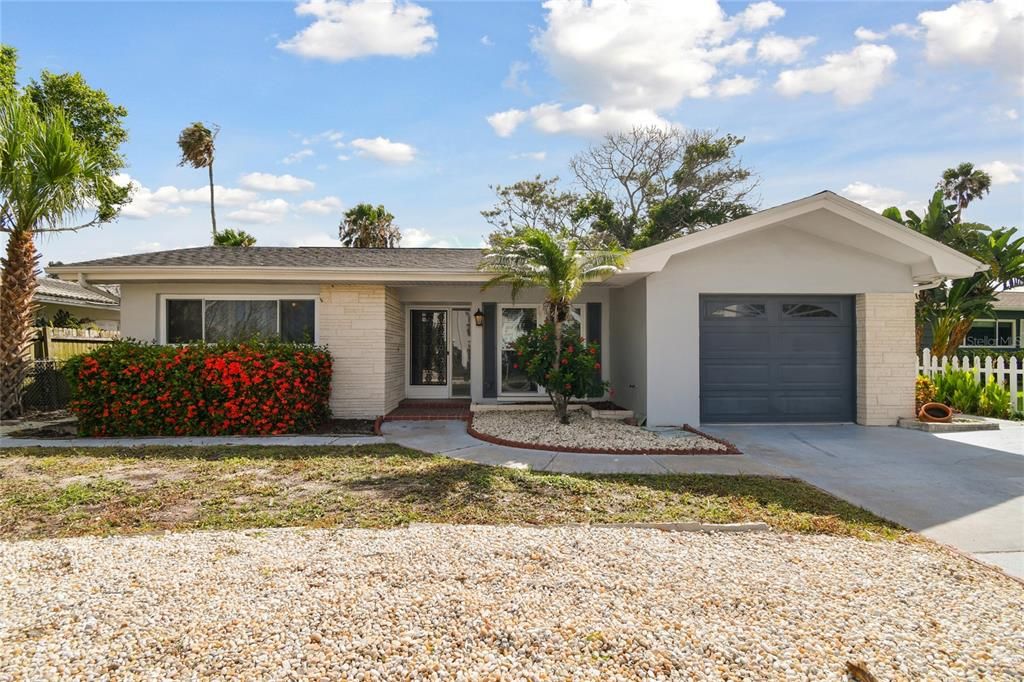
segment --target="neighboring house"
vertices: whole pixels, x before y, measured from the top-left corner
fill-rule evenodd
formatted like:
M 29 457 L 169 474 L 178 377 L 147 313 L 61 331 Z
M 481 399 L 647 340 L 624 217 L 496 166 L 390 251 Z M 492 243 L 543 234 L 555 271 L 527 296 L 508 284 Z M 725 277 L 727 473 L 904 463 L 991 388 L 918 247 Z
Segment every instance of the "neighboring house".
M 628 268 L 604 283 L 586 286 L 572 313 L 585 336 L 602 344 L 602 372 L 612 385 L 611 398 L 657 425 L 726 422 L 849 422 L 882 426 L 914 412 L 914 290 L 970 275 L 982 267 L 977 261 L 828 191 L 631 254 Z M 103 259 L 49 268 L 63 278 L 121 285 L 123 334 L 170 344 L 264 333 L 327 345 L 335 359 L 331 406 L 338 417 L 371 417 L 389 412 L 404 398 L 470 397 L 477 402 L 545 400 L 519 369 L 510 348 L 515 339 L 541 317 L 541 291 L 524 292 L 514 301 L 507 289 L 480 290 L 488 275 L 476 269 L 484 252 L 474 249 L 353 249 L 337 247 L 203 247 Z
M 975 320 L 963 344 L 962 348 L 984 348 L 996 350 L 1018 350 L 1024 348 L 1024 289 L 1016 289 L 999 293 L 993 305 L 995 315 L 993 319 L 981 319 Z
M 37 288 L 33 301 L 36 305 L 35 317 L 52 322 L 62 310 L 77 320 L 84 320 L 84 326 L 94 326 L 100 329 L 111 331 L 118 331 L 120 321 L 120 300 L 117 294 L 97 287 L 93 288 L 85 287 L 75 282 L 64 281 L 48 277 L 38 277 Z

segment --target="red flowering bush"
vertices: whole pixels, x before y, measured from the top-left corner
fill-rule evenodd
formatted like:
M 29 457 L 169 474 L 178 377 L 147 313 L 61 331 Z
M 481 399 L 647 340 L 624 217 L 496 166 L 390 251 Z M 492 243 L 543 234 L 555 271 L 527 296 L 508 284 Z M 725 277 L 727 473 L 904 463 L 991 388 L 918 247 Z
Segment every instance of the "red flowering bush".
M 128 341 L 115 342 L 65 362 L 64 369 L 72 390 L 71 411 L 77 416 L 80 435 L 111 436 L 278 434 L 301 432 L 317 427 L 327 415 L 332 365 L 330 354 L 322 347 L 260 340 L 233 344 L 173 346 L 157 346 Z
M 606 384 L 600 378 L 600 349 L 598 343 L 587 343 L 575 331 L 563 329 L 561 354 L 556 356 L 553 325 L 546 324 L 519 338 L 515 343 L 516 361 L 532 381 L 545 388 L 557 408 L 559 402 L 566 404 L 571 397 L 577 399 L 603 394 Z

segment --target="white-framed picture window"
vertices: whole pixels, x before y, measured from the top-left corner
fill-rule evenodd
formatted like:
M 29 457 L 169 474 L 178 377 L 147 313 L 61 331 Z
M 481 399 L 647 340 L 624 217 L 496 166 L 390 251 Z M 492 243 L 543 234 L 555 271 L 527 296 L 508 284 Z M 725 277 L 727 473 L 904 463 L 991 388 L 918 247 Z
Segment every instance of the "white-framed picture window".
M 543 388 L 531 381 L 517 359 L 514 344 L 522 336 L 532 331 L 543 322 L 543 306 L 536 304 L 521 305 L 517 304 L 499 305 L 497 338 L 499 363 L 499 396 L 533 396 L 543 393 Z M 565 327 L 583 335 L 586 329 L 585 318 L 585 306 L 575 305 L 571 307 L 570 316 L 565 323 Z
M 232 296 L 212 296 L 166 295 L 161 297 L 161 343 L 180 344 L 202 341 L 210 342 L 237 341 L 258 337 L 275 338 L 294 343 L 317 343 L 317 301 L 315 296 L 293 296 L 289 297 L 236 295 Z
M 961 347 L 1002 348 L 1017 348 L 1017 340 L 1015 331 L 1016 320 L 979 319 L 974 321 Z

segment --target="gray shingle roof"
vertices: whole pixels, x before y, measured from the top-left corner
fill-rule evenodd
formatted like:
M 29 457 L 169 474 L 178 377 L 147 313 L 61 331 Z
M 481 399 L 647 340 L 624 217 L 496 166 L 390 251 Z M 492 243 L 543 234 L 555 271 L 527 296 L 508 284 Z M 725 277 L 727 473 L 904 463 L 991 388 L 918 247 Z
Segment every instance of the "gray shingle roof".
M 241 267 L 245 268 L 276 267 L 296 268 L 395 269 L 446 271 L 475 271 L 482 257 L 483 249 L 419 248 L 372 249 L 336 247 L 218 247 L 208 246 L 120 256 L 60 265 L 79 269 L 118 267 L 199 267 L 222 268 Z
M 76 283 L 44 277 L 38 277 L 37 282 L 36 299 L 46 302 L 65 302 L 69 304 L 82 303 L 115 306 L 119 305 L 119 298 L 112 294 L 105 295 L 81 286 Z

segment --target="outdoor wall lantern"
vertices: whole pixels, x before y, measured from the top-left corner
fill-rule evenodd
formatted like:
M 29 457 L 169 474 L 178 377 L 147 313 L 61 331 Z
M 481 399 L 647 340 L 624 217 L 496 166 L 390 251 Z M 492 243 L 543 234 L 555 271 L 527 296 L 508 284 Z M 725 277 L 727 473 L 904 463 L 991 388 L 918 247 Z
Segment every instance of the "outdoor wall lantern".
M 485 317 L 483 312 L 478 308 L 473 315 L 474 322 L 477 327 L 482 327 L 484 322 Z

